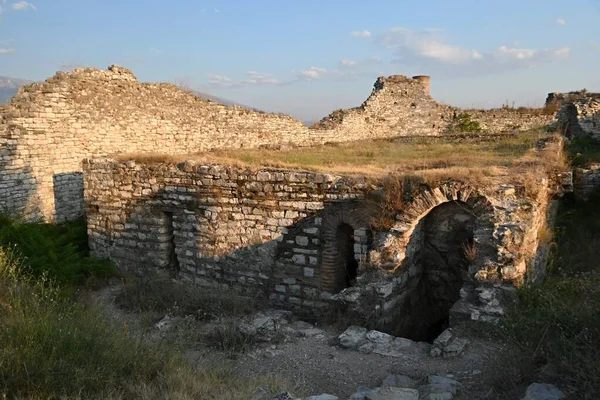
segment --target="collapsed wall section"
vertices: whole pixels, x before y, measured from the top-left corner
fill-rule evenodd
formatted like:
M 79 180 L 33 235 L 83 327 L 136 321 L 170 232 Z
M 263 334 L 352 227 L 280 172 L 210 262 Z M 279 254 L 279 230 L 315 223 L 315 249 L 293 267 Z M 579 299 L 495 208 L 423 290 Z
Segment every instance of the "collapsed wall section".
M 478 123 L 482 132 L 493 133 L 512 131 L 522 131 L 547 125 L 554 119 L 553 114 L 531 113 L 522 110 L 502 109 L 481 110 L 477 109 L 461 109 L 436 102 L 429 94 L 429 78 L 421 76 L 410 78 L 400 75 L 394 75 L 387 77 L 378 77 L 370 97 L 359 107 L 343 110 L 337 110 L 324 118 L 312 127 L 317 132 L 323 135 L 325 141 L 328 136 L 345 135 L 352 140 L 398 136 L 431 136 L 456 131 L 457 127 L 456 123 L 461 114 L 468 114 L 470 119 Z

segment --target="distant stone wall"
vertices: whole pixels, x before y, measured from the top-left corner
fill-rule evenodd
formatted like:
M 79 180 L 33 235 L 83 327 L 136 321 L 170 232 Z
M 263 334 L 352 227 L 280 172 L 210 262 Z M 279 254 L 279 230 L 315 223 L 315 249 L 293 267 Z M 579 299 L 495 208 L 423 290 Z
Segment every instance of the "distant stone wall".
M 535 114 L 509 109 L 494 109 L 490 110 L 462 109 L 438 103 L 429 95 L 429 84 L 418 77 L 410 78 L 400 75 L 377 78 L 370 96 L 360 107 L 344 110 L 337 110 L 317 123 L 312 128 L 322 133 L 324 141 L 331 140 L 331 136 L 347 137 L 351 140 L 397 136 L 442 135 L 452 129 L 456 117 L 462 113 L 468 113 L 473 121 L 479 122 L 483 131 L 487 133 L 495 133 L 526 130 L 546 125 L 553 121 L 553 115 Z
M 398 211 L 397 222 L 390 230 L 376 231 L 371 226 L 372 198 L 383 189 L 382 182 L 303 171 L 271 169 L 254 170 L 187 161 L 180 164 L 121 162 L 110 159 L 94 159 L 84 161 L 85 195 L 90 249 L 95 256 L 110 258 L 120 270 L 140 275 L 170 275 L 205 287 L 219 287 L 268 297 L 277 304 L 292 308 L 315 309 L 340 296 L 348 303 L 371 304 L 364 299 L 373 293 L 379 311 L 393 315 L 408 300 L 424 295 L 418 286 L 432 262 L 423 245 L 427 240 L 449 246 L 455 259 L 448 267 L 459 281 L 454 288 L 456 298 L 447 300 L 446 305 L 458 301 L 460 287 L 474 288 L 493 283 L 513 286 L 526 279 L 537 250 L 537 234 L 544 221 L 549 190 L 547 180 L 540 178 L 540 198 L 525 198 L 522 188 L 505 183 L 479 190 L 457 182 L 444 184 L 438 188 L 423 188 L 408 206 Z M 463 249 L 448 226 L 461 227 L 476 249 L 470 263 L 457 270 Z M 470 300 L 461 313 L 486 313 L 485 307 Z M 384 274 L 380 279 L 372 280 L 373 270 Z
M 571 137 L 590 136 L 600 141 L 600 93 L 578 93 L 577 97 L 567 97 L 563 102 L 557 115 L 558 127 L 567 137 Z
M 458 110 L 435 102 L 427 92 L 428 80 L 418 77 L 414 79 L 398 76 L 378 79 L 370 97 L 358 108 L 334 113 L 311 129 L 290 116 L 253 111 L 240 107 L 222 105 L 203 99 L 170 84 L 140 83 L 130 71 L 118 66 L 110 66 L 108 70 L 78 69 L 73 72 L 60 72 L 43 82 L 23 86 L 0 114 L 0 206 L 33 217 L 44 217 L 50 220 L 70 219 L 80 213 L 81 195 L 74 194 L 77 183 L 73 180 L 63 189 L 54 187 L 54 182 L 61 182 L 61 177 L 81 172 L 83 158 L 102 157 L 122 152 L 137 153 L 187 154 L 218 148 L 248 148 L 315 145 L 331 142 L 413 135 L 438 135 L 446 132 Z M 472 111 L 473 116 L 490 133 L 516 129 L 526 129 L 548 122 L 546 117 L 526 115 L 508 110 Z

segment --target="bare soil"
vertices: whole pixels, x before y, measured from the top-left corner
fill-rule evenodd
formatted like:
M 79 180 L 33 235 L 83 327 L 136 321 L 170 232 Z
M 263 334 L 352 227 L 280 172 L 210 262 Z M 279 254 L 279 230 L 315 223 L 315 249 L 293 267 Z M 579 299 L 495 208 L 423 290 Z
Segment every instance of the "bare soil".
M 418 351 L 408 353 L 399 358 L 364 353 L 341 348 L 335 340 L 343 332 L 332 327 L 320 327 L 322 334 L 309 337 L 286 336 L 275 342 L 254 343 L 246 352 L 234 352 L 218 350 L 204 343 L 202 338 L 220 323 L 195 321 L 191 326 L 187 320 L 174 318 L 171 328 L 160 330 L 155 325 L 163 316 L 126 312 L 118 308 L 113 301 L 123 285 L 118 283 L 89 294 L 86 301 L 99 307 L 119 326 L 126 326 L 129 333 L 140 335 L 151 341 L 166 341 L 177 344 L 189 361 L 202 368 L 226 363 L 242 376 L 274 375 L 291 382 L 296 396 L 329 393 L 345 400 L 361 386 L 373 388 L 380 386 L 384 378 L 393 374 L 405 375 L 422 382 L 431 374 L 451 377 L 461 383 L 460 391 L 454 399 L 521 399 L 536 369 L 521 360 L 515 348 L 505 343 L 499 343 L 489 338 L 476 337 L 473 330 L 462 326 L 453 327 L 454 334 L 468 338 L 470 342 L 462 355 L 452 358 L 435 358 L 425 353 Z

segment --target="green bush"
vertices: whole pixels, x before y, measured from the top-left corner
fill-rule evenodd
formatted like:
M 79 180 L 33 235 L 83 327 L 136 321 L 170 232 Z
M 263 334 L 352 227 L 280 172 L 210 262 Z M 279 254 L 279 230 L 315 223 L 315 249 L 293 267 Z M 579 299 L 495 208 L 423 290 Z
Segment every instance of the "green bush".
M 80 220 L 62 224 L 50 224 L 25 222 L 0 214 L 0 246 L 12 249 L 23 261 L 23 265 L 30 274 L 38 277 L 45 274 L 59 283 L 69 285 L 80 284 L 87 278 L 91 276 L 104 277 L 114 274 L 114 269 L 109 262 L 90 257 L 87 242 L 87 228 L 84 220 Z
M 462 113 L 458 114 L 453 124 L 453 130 L 459 132 L 481 132 L 482 128 L 479 122 L 471 119 L 473 117 L 468 113 Z

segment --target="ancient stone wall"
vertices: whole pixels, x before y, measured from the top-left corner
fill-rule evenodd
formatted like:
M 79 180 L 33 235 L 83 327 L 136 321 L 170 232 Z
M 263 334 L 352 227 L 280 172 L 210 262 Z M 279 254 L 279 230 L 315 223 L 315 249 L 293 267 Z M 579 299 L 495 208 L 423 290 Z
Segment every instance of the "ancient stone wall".
M 419 76 L 414 79 L 399 76 L 378 79 L 370 97 L 358 108 L 334 113 L 311 129 L 289 116 L 253 111 L 240 107 L 222 105 L 203 99 L 169 84 L 140 83 L 128 69 L 112 65 L 108 70 L 80 69 L 70 72 L 60 72 L 43 82 L 23 86 L 9 104 L 0 113 L 0 207 L 23 213 L 28 216 L 42 216 L 52 220 L 65 220 L 81 214 L 81 195 L 75 193 L 82 160 L 88 157 L 102 157 L 121 152 L 136 153 L 188 154 L 218 148 L 257 148 L 263 146 L 308 146 L 331 142 L 411 135 L 437 135 L 445 133 L 453 124 L 453 116 L 461 110 L 437 103 L 427 92 L 428 81 Z M 533 116 L 507 110 L 471 111 L 471 115 L 490 133 L 531 127 L 547 123 L 549 117 Z M 63 184 L 67 176 L 71 176 L 64 193 L 62 187 L 54 187 L 55 183 Z
M 581 93 L 575 98 L 571 98 L 567 97 L 570 101 L 565 100 L 557 114 L 558 128 L 568 137 L 590 136 L 600 141 L 600 93 Z
M 122 270 L 141 275 L 168 274 L 206 287 L 221 287 L 267 297 L 280 305 L 314 310 L 332 298 L 352 304 L 373 304 L 367 298 L 374 298 L 376 309 L 356 311 L 410 319 L 411 313 L 402 307 L 423 299 L 422 276 L 450 273 L 472 291 L 484 284 L 518 285 L 526 278 L 537 249 L 535 239 L 548 203 L 524 196 L 522 188 L 507 184 L 500 184 L 481 190 L 459 183 L 447 183 L 437 188 L 423 187 L 407 208 L 398 211 L 397 222 L 390 230 L 378 231 L 372 229 L 370 217 L 372 194 L 382 191 L 382 182 L 303 171 L 268 169 L 253 170 L 187 161 L 180 164 L 121 162 L 110 159 L 96 159 L 84 161 L 85 195 L 90 245 L 93 255 L 109 258 Z M 430 302 L 437 303 L 440 297 L 453 297 L 440 308 L 447 313 L 450 304 L 464 299 L 459 282 L 451 291 L 441 288 Z M 454 256 L 447 266 L 433 271 L 430 266 L 436 264 L 431 247 L 446 246 Z M 469 302 L 462 306 L 462 314 L 500 313 L 497 308 Z M 548 181 L 540 179 L 540 196 L 548 196 Z M 464 245 L 475 249 L 469 259 L 463 259 Z M 373 270 L 382 273 L 380 278 L 373 280 Z M 427 284 L 441 284 L 442 279 Z M 456 235 L 460 227 L 464 234 Z
M 579 200 L 585 201 L 589 200 L 590 196 L 600 188 L 600 164 L 595 163 L 583 168 L 578 167 L 574 169 L 573 178 L 573 191 L 576 199 Z
M 525 130 L 549 124 L 553 119 L 553 115 L 534 114 L 508 109 L 479 110 L 475 109 L 464 110 L 436 102 L 429 94 L 429 81 L 424 82 L 420 77 L 410 78 L 400 75 L 394 75 L 387 77 L 379 77 L 375 83 L 371 95 L 360 107 L 335 111 L 317 123 L 312 128 L 322 133 L 324 141 L 332 141 L 331 136 L 347 137 L 351 140 L 396 136 L 441 135 L 455 129 L 455 118 L 462 113 L 470 114 L 472 120 L 479 123 L 483 132 L 496 133 L 517 130 Z

